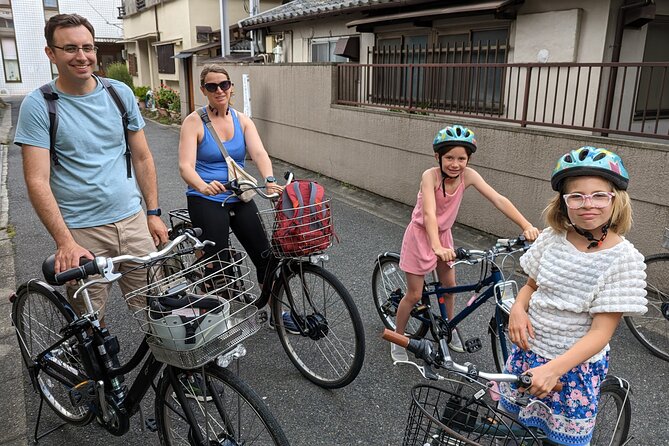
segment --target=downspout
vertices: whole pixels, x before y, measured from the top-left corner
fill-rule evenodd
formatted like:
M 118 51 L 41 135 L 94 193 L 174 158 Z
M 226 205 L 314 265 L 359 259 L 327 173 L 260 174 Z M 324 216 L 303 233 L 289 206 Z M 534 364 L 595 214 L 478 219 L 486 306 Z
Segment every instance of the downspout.
M 653 0 L 645 0 L 640 2 L 621 6 L 618 11 L 613 46 L 613 51 L 611 57 L 611 63 L 618 63 L 620 60 L 620 56 L 625 24 L 625 14 L 627 10 L 631 8 L 644 6 L 653 3 Z M 611 67 L 611 72 L 609 78 L 602 128 L 609 129 L 612 113 L 614 91 L 617 80 L 617 67 Z M 602 133 L 602 136 L 608 136 L 608 133 Z

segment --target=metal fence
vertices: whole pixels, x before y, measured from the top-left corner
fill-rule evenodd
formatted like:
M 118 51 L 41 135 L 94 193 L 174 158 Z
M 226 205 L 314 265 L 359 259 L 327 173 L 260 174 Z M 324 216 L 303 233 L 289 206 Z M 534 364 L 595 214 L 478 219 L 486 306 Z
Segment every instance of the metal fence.
M 558 63 L 532 64 L 492 63 L 485 64 L 453 63 L 425 64 L 339 64 L 337 68 L 335 104 L 381 108 L 419 114 L 441 114 L 517 123 L 523 126 L 536 125 L 596 132 L 604 135 L 613 134 L 669 139 L 669 62 L 656 63 Z

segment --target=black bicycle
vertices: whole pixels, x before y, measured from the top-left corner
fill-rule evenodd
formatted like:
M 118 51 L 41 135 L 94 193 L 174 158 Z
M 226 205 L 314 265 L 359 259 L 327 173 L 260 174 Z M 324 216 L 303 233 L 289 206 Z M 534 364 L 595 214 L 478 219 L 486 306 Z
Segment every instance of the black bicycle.
M 36 441 L 61 426 L 40 434 L 38 430 L 44 401 L 64 420 L 75 425 L 86 425 L 95 418 L 110 433 L 119 436 L 129 432 L 129 419 L 140 410 L 140 404 L 150 387 L 155 391 L 155 420 L 147 420 L 147 426 L 156 431 L 162 445 L 214 445 L 289 444 L 280 426 L 260 397 L 234 373 L 217 365 L 219 361 L 228 362 L 237 355 L 241 341 L 259 330 L 266 316 L 249 303 L 249 293 L 236 293 L 235 284 L 247 276 L 232 279 L 229 262 L 208 276 L 200 264 L 164 277 L 161 263 L 175 255 L 176 249 L 200 249 L 205 246 L 196 237 L 200 230 L 189 230 L 178 236 L 162 250 L 140 257 L 124 255 L 112 258 L 98 257 L 76 268 L 54 275 L 54 255 L 45 261 L 43 269 L 47 283 L 35 279 L 22 284 L 11 297 L 12 317 L 23 358 L 33 385 L 41 398 L 34 436 Z M 145 335 L 136 352 L 126 365 L 120 365 L 118 360 L 119 342 L 100 322 L 89 297 L 87 288 L 94 283 L 115 281 L 122 277 L 114 268 L 124 261 L 147 270 L 148 285 L 127 295 L 128 304 Z M 63 285 L 74 279 L 81 285 L 73 298 L 82 298 L 88 311 L 79 318 L 64 297 L 50 285 Z M 145 359 L 134 381 L 128 388 L 124 376 L 141 364 Z M 227 299 L 216 297 L 227 291 Z
M 324 388 L 341 388 L 352 382 L 360 372 L 364 361 L 365 341 L 363 323 L 353 299 L 348 291 L 338 278 L 322 266 L 330 258 L 322 251 L 331 245 L 331 239 L 318 241 L 322 248 L 316 252 L 288 253 L 279 246 L 275 237 L 277 209 L 273 207 L 258 212 L 271 244 L 271 254 L 270 270 L 263 284 L 260 296 L 254 304 L 259 308 L 270 305 L 273 322 L 282 345 L 292 363 L 307 379 Z M 278 194 L 266 194 L 261 187 L 247 181 L 234 180 L 225 184 L 225 188 L 239 195 L 246 190 L 255 189 L 261 197 L 270 200 L 277 198 Z M 178 209 L 170 212 L 171 233 L 178 234 L 181 229 L 191 226 L 187 209 Z M 306 216 L 313 212 L 308 204 L 295 210 Z M 287 327 L 284 323 L 284 314 L 289 314 L 295 327 Z M 188 257 L 182 260 L 182 266 L 186 266 L 191 262 L 197 261 L 196 257 Z M 329 198 L 321 204 L 329 208 Z M 293 174 L 286 173 L 289 184 Z M 171 268 L 180 268 L 172 264 Z M 332 224 L 329 218 L 327 224 Z

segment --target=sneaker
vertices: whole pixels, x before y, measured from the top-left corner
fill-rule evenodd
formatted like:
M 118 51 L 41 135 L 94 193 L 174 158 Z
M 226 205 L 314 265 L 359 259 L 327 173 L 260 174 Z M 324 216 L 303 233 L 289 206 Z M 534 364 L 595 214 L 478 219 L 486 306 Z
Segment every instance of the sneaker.
M 450 349 L 456 352 L 462 353 L 465 352 L 465 351 L 459 332 L 455 327 L 451 332 L 452 334 L 451 340 L 448 345 Z
M 394 362 L 408 361 L 408 355 L 405 348 L 393 343 L 391 343 L 391 356 Z
M 287 311 L 283 311 L 282 316 L 282 320 L 283 324 L 282 324 L 286 332 L 290 334 L 301 334 L 299 328 L 295 322 L 291 314 Z M 271 329 L 275 329 L 275 324 L 272 316 L 270 313 L 269 326 Z
M 199 373 L 194 373 L 185 375 L 180 379 L 183 389 L 185 396 L 188 398 L 194 399 L 200 402 L 208 402 L 213 400 L 212 395 L 207 395 L 205 400 L 204 394 L 205 393 L 202 388 L 202 384 L 203 384 L 201 376 Z

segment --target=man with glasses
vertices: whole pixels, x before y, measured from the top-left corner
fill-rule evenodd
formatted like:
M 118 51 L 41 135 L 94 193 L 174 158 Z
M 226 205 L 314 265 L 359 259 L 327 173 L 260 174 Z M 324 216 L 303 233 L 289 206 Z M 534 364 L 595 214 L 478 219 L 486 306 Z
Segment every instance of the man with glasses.
M 75 14 L 61 14 L 51 17 L 45 26 L 46 56 L 58 67 L 58 77 L 49 84 L 55 95 L 57 121 L 53 159 L 50 153 L 50 131 L 55 127 L 50 123 L 49 106 L 39 88 L 27 96 L 22 103 L 14 143 L 22 147 L 24 175 L 31 203 L 56 244 L 56 273 L 78 266 L 81 257 L 93 258 L 92 252 L 99 256 L 142 255 L 155 250 L 156 245 L 168 240 L 166 227 L 160 217 L 155 166 L 143 131 L 144 123 L 131 90 L 123 83 L 110 79 L 104 83 L 93 73 L 97 64 L 94 28 L 87 19 Z M 94 307 L 103 316 L 110 285 L 96 285 L 88 288 Z M 124 294 L 145 284 L 147 272 L 137 271 L 126 275 L 120 282 Z M 125 124 L 119 109 L 111 95 L 115 91 L 127 112 Z M 126 162 L 126 148 L 130 149 L 133 174 Z M 73 305 L 80 314 L 85 310 L 80 298 Z M 142 198 L 146 206 L 146 217 L 141 206 Z M 133 265 L 122 265 L 121 270 L 129 270 Z M 68 287 L 68 296 L 75 291 Z

